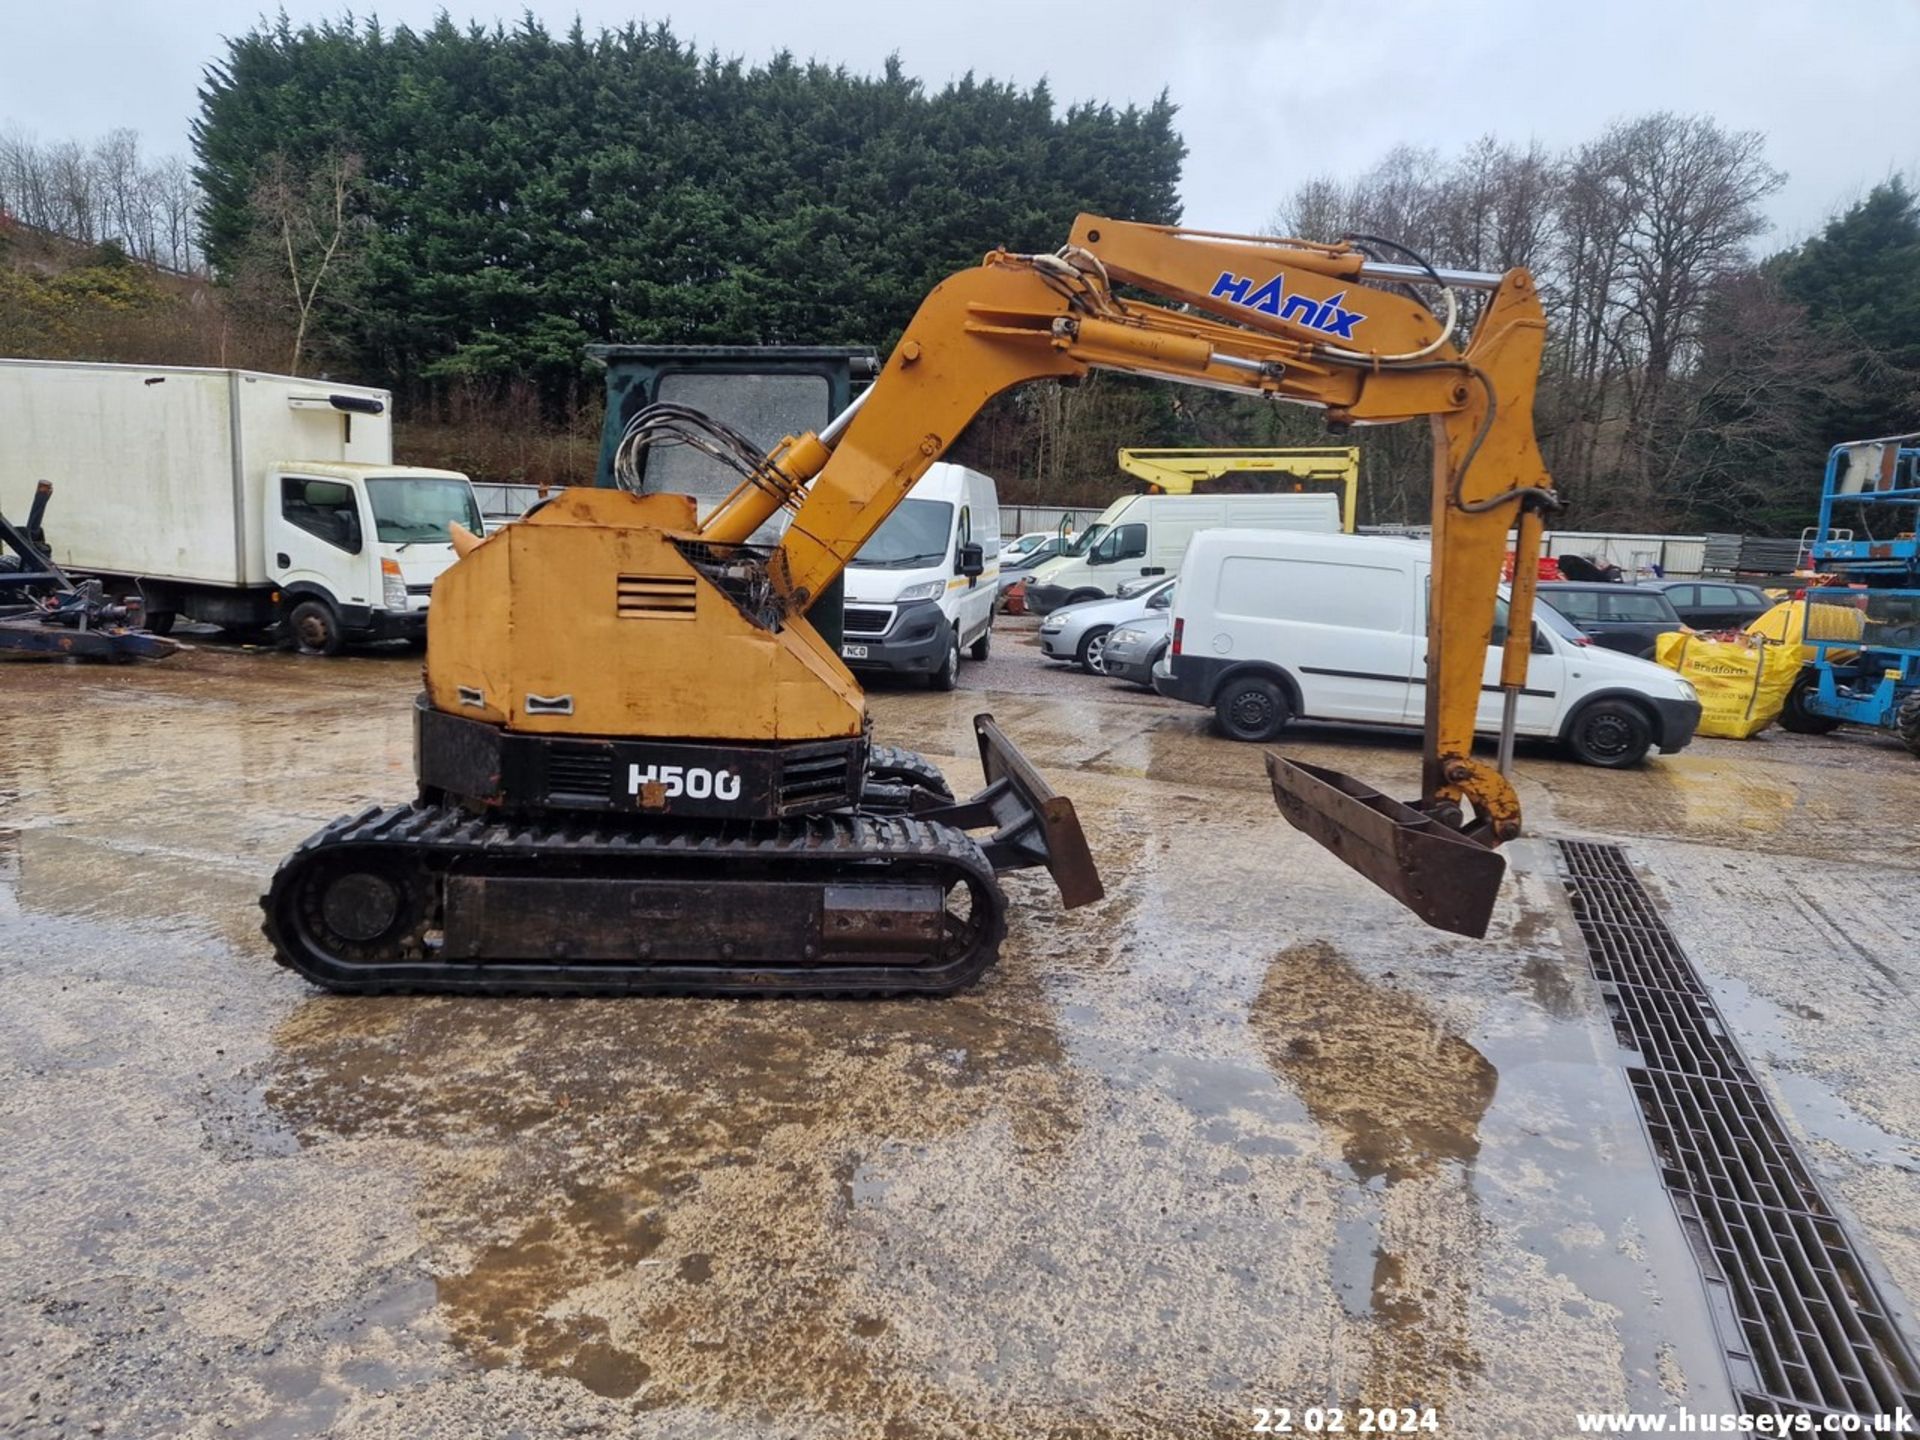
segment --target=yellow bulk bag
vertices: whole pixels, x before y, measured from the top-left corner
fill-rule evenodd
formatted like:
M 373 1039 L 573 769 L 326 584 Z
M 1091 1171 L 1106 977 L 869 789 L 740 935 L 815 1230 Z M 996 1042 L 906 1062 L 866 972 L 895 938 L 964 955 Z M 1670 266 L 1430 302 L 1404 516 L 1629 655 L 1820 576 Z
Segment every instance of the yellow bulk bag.
M 1803 643 L 1808 640 L 1858 640 L 1863 632 L 1864 613 L 1851 605 L 1787 601 L 1775 605 L 1748 625 L 1745 632 L 1778 643 L 1801 648 L 1802 663 L 1815 659 L 1814 651 Z M 1831 660 L 1843 663 L 1858 652 L 1829 649 L 1826 653 Z
M 1687 632 L 1668 632 L 1656 640 L 1656 661 L 1689 681 L 1697 692 L 1704 712 L 1697 731 L 1701 735 L 1744 739 L 1760 732 L 1777 718 L 1803 665 L 1798 645 L 1775 643 L 1766 638 L 1709 639 Z

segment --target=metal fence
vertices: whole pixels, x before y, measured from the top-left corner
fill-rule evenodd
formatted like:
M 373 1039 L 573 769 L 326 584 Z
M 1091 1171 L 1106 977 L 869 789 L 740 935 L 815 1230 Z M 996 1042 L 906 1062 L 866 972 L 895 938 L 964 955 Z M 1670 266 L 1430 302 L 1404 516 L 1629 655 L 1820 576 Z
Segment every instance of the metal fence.
M 1704 570 L 1707 540 L 1705 535 L 1666 535 L 1642 533 L 1549 531 L 1545 536 L 1545 553 L 1550 556 L 1573 555 L 1606 560 L 1630 575 L 1696 576 Z
M 1708 538 L 1704 535 L 1678 536 L 1647 533 L 1548 531 L 1543 537 L 1543 554 L 1555 557 L 1571 555 L 1611 562 L 1627 574 L 1650 578 L 1655 575 L 1690 577 L 1703 573 L 1707 567 Z M 1424 538 L 1430 535 L 1430 526 L 1362 526 L 1362 533 L 1417 536 Z M 1510 531 L 1509 544 L 1515 543 Z
M 1102 513 L 1101 509 L 1018 505 L 1001 505 L 1001 533 L 1008 538 L 1035 531 L 1056 532 L 1064 518 L 1070 531 L 1078 532 Z

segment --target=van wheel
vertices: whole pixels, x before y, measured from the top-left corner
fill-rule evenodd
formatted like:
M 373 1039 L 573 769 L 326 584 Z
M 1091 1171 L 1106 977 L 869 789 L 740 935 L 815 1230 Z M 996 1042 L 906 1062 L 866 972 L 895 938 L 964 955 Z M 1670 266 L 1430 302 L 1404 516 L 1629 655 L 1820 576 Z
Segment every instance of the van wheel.
M 1230 679 L 1216 696 L 1215 711 L 1218 727 L 1229 739 L 1256 743 L 1270 741 L 1278 736 L 1292 717 L 1292 708 L 1284 688 L 1272 681 L 1256 674 Z
M 977 662 L 982 662 L 988 660 L 991 652 L 992 630 L 990 625 L 969 647 L 968 653 L 971 659 Z
M 1105 593 L 1096 589 L 1082 589 L 1068 595 L 1059 608 L 1083 602 L 1108 598 Z
M 1096 675 L 1106 675 L 1104 653 L 1111 626 L 1093 628 L 1081 640 L 1077 653 L 1077 662 L 1083 670 Z
M 1627 768 L 1641 763 L 1652 743 L 1652 729 L 1646 713 L 1638 706 L 1622 700 L 1600 700 L 1589 706 L 1576 717 L 1566 740 L 1575 758 L 1583 763 L 1604 768 Z
M 288 617 L 288 628 L 298 650 L 302 654 L 328 656 L 339 654 L 343 641 L 339 621 L 331 606 L 319 600 L 305 600 L 295 606 Z
M 940 668 L 928 675 L 928 685 L 931 690 L 946 692 L 954 690 L 957 685 L 961 655 L 961 649 L 957 627 L 951 629 L 948 649 Z
M 172 610 L 152 610 L 145 613 L 142 623 L 144 629 L 153 634 L 163 637 L 172 634 L 177 620 L 177 612 Z

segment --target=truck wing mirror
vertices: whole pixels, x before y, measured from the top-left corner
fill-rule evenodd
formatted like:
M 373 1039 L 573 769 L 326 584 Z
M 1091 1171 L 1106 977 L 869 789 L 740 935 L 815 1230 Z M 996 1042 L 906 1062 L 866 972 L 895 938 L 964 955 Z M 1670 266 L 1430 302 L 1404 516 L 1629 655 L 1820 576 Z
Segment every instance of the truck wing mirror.
M 984 573 L 984 553 L 982 545 L 978 543 L 965 543 L 958 547 L 957 572 L 973 581 Z

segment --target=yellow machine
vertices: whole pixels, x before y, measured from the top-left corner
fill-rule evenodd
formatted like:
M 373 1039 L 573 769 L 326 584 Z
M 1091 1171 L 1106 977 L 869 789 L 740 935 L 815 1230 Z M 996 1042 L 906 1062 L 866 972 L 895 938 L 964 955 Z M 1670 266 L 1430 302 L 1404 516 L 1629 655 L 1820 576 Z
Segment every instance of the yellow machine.
M 861 688 L 803 614 L 989 399 L 1017 384 L 1104 368 L 1315 405 L 1340 425 L 1430 417 L 1436 436 L 1426 742 L 1421 797 L 1402 806 L 1343 776 L 1267 756 L 1272 789 L 1285 816 L 1437 925 L 1481 933 L 1504 867 L 1493 848 L 1519 831 L 1519 805 L 1500 768 L 1473 756 L 1474 721 L 1509 530 L 1517 525 L 1519 555 L 1502 674 L 1510 709 L 1525 677 L 1541 509 L 1552 500 L 1530 420 L 1545 323 L 1531 279 L 1382 263 L 1354 248 L 1082 218 L 1058 254 L 993 253 L 929 293 L 871 388 L 821 432 L 789 436 L 765 454 L 724 425 L 683 407 L 652 405 L 629 424 L 621 453 L 687 443 L 738 468 L 741 484 L 701 522 L 685 496 L 572 489 L 483 541 L 457 534 L 461 558 L 438 582 L 430 615 L 426 692 L 416 708 L 418 801 L 337 821 L 288 857 L 263 900 L 267 932 L 284 962 L 330 989 L 601 993 L 930 993 L 965 985 L 995 959 L 1006 921 L 997 870 L 1045 864 L 1069 906 L 1099 897 L 1100 885 L 1074 813 L 985 715 L 975 721 L 987 786 L 961 802 L 919 757 L 871 744 Z M 1460 286 L 1491 291 L 1471 339 L 1454 335 Z M 979 549 L 963 545 L 955 584 L 978 579 Z M 1438 289 L 1439 314 L 1412 296 L 1418 283 Z M 1123 285 L 1180 308 L 1122 297 Z
M 1175 495 L 1255 492 L 1330 493 L 1340 496 L 1343 532 L 1355 532 L 1360 452 L 1357 446 L 1340 447 L 1248 448 L 1121 448 L 1116 455 L 1120 469 L 1147 484 L 1149 492 Z

